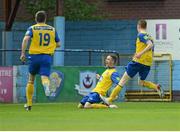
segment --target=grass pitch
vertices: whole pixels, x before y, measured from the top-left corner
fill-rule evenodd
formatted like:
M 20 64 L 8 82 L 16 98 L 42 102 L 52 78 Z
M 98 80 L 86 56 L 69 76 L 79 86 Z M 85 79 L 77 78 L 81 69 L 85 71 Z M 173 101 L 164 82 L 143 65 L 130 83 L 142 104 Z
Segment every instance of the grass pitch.
M 118 103 L 119 109 L 77 109 L 77 103 L 69 103 L 39 104 L 34 104 L 31 112 L 28 112 L 23 109 L 23 104 L 0 104 L 0 130 L 43 130 L 41 131 L 48 130 L 82 130 L 86 131 L 91 130 L 103 130 L 101 131 L 110 130 L 154 130 L 160 130 L 167 131 L 180 130 L 180 103 L 146 102 L 141 103 L 139 102 L 128 102 L 124 103 Z

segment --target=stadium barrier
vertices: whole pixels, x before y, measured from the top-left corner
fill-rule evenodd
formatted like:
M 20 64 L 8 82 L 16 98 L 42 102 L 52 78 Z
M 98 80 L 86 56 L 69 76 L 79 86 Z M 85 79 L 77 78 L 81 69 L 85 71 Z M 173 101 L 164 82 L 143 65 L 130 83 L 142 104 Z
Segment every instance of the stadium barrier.
M 52 92 L 51 97 L 47 98 L 44 94 L 39 75 L 36 79 L 35 88 L 36 88 L 33 100 L 36 102 L 61 102 L 71 101 L 69 102 L 79 101 L 82 96 L 90 92 L 95 85 L 96 80 L 91 80 L 86 83 L 86 79 L 89 75 L 91 78 L 95 78 L 95 74 L 97 73 L 101 74 L 105 68 L 103 67 L 104 63 L 105 56 L 109 53 L 115 53 L 119 59 L 118 63 L 117 70 L 120 74 L 121 77 L 124 72 L 124 66 L 132 59 L 132 55 L 119 54 L 115 51 L 93 50 L 85 50 L 73 49 L 75 50 L 66 49 L 65 52 L 74 52 L 78 54 L 81 53 L 88 53 L 91 57 L 88 56 L 89 60 L 88 59 L 88 64 L 92 64 L 89 66 L 82 66 L 78 65 L 74 66 L 65 66 L 61 67 L 55 66 L 52 68 L 52 72 L 50 77 L 51 81 L 51 88 Z M 161 100 L 158 95 L 155 91 L 138 86 L 138 78 L 137 76 L 128 82 L 128 84 L 124 87 L 122 92 L 120 94 L 118 101 L 172 101 L 172 59 L 170 54 L 160 54 L 154 56 L 154 64 L 151 69 L 151 71 L 147 79 L 156 83 L 160 83 L 165 90 L 165 97 Z M 10 70 L 11 74 L 8 79 L 1 74 L 0 83 L 0 102 L 25 102 L 26 99 L 25 94 L 25 88 L 27 81 L 28 69 L 26 63 L 25 65 L 11 66 Z M 91 58 L 93 53 L 99 53 L 99 61 L 101 62 L 100 66 L 96 66 L 92 65 L 93 63 L 93 58 Z M 8 96 L 12 96 L 10 100 L 4 100 L 5 96 L 4 93 L 8 92 L 11 91 Z M 9 67 L 0 67 L 0 73 L 4 73 L 4 69 Z M 21 50 L 9 50 L 7 52 L 18 52 Z M 10 81 L 6 82 L 2 79 L 8 80 Z M 13 81 L 9 80 L 13 77 Z M 19 58 L 13 58 L 18 60 Z M 92 81 L 94 82 L 91 84 Z
M 6 72 L 8 70 L 5 70 L 9 68 L 12 69 L 8 71 L 11 75 L 7 76 L 10 78 L 8 78 L 2 74 L 1 74 L 0 81 L 0 102 L 11 103 L 11 102 L 18 103 L 25 102 L 26 100 L 25 89 L 27 81 L 28 74 L 28 70 L 27 63 L 26 63 L 22 65 L 22 63 L 19 59 L 20 55 L 20 49 L 16 50 L 8 50 L 0 49 L 1 58 L 1 62 L 0 73 L 2 73 Z M 87 54 L 85 55 L 76 55 L 79 57 L 75 62 L 70 64 L 71 65 L 81 65 L 85 64 L 85 66 L 89 66 L 100 65 L 100 66 L 104 65 L 104 56 L 107 54 L 111 53 L 116 54 L 119 59 L 119 55 L 116 51 L 106 50 L 92 50 L 72 49 L 66 49 L 64 50 L 57 50 L 57 52 L 65 52 L 67 57 L 66 60 L 74 61 L 76 56 L 75 54 Z M 34 101 L 38 101 L 40 99 L 41 95 L 37 95 L 35 91 L 33 99 Z M 84 62 L 80 64 L 79 56 L 82 57 L 82 58 Z M 71 101 L 76 100 L 73 96 L 73 100 L 72 98 Z M 71 87 L 75 87 L 73 83 Z M 34 90 L 39 94 L 38 90 Z M 36 95 L 37 97 L 39 99 L 36 99 Z M 36 84 L 34 85 L 39 85 L 40 84 Z M 119 64 L 119 60 L 118 63 L 116 64 Z M 54 99 L 50 99 L 53 100 L 54 102 Z M 98 62 L 98 64 L 95 63 Z M 76 67 L 73 68 L 76 69 Z M 68 98 L 67 101 L 69 101 Z M 37 88 L 36 86 L 34 87 Z
M 54 52 L 64 52 L 64 57 L 65 55 L 64 62 L 65 60 L 64 66 L 103 66 L 104 64 L 104 56 L 111 53 L 116 55 L 118 59 L 117 65 L 119 65 L 119 53 L 115 51 L 111 50 L 107 50 L 89 49 L 66 49 L 62 50 L 57 50 Z M 20 54 L 21 50 L 19 49 L 10 49 L 8 50 L 4 49 L 0 49 L 1 58 L 0 59 L 1 60 L 0 63 L 1 66 L 9 66 L 18 65 L 22 65 L 22 63 L 19 58 L 20 58 Z M 28 51 L 29 50 L 26 50 L 26 54 Z

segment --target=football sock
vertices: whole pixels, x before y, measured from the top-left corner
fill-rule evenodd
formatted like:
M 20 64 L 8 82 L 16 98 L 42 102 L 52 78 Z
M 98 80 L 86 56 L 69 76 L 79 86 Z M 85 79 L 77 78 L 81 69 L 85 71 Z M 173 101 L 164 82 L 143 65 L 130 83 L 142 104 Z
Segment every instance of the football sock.
M 91 104 L 92 108 L 108 108 L 108 106 L 103 104 Z
M 157 85 L 149 81 L 144 81 L 143 86 L 151 89 L 157 89 Z
M 108 99 L 109 102 L 111 102 L 115 100 L 122 88 L 122 86 L 118 85 L 113 89 L 113 91 L 111 93 L 109 98 Z
M 42 84 L 44 87 L 45 88 L 49 88 L 50 82 L 48 78 L 49 77 L 43 77 L 42 80 Z
M 27 102 L 27 106 L 32 106 L 32 102 L 34 90 L 34 84 L 29 82 L 28 83 L 26 89 L 26 94 Z

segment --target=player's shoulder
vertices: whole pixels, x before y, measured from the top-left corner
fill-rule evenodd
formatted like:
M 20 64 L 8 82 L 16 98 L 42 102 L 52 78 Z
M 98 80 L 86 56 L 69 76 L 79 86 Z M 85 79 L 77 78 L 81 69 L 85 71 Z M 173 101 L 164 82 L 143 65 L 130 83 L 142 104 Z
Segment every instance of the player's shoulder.
M 115 76 L 119 76 L 119 74 L 116 70 L 111 74 Z
M 115 67 L 111 69 L 110 68 L 111 74 L 112 75 L 118 75 L 119 74 L 116 69 Z
M 144 32 L 140 33 L 139 32 L 137 37 L 142 41 L 145 41 L 153 39 L 152 38 L 148 33 Z
M 32 30 L 34 25 L 32 25 L 28 27 L 27 30 Z
M 50 27 L 51 28 L 55 28 L 53 26 L 46 24 L 46 26 Z
M 31 25 L 28 29 L 29 30 L 33 30 L 37 27 L 35 26 L 39 26 L 36 24 Z
M 111 78 L 114 83 L 118 84 L 120 79 L 120 76 L 118 72 L 116 71 L 112 73 Z
M 31 36 L 32 38 L 33 34 L 33 29 L 32 31 L 33 27 L 34 26 L 29 26 L 31 27 L 28 27 L 26 32 L 25 35 L 26 36 Z
M 50 29 L 54 30 L 56 29 L 52 26 L 47 24 L 45 25 Z
M 138 37 L 141 38 L 147 37 L 149 35 L 147 33 L 143 32 L 142 33 L 138 33 Z

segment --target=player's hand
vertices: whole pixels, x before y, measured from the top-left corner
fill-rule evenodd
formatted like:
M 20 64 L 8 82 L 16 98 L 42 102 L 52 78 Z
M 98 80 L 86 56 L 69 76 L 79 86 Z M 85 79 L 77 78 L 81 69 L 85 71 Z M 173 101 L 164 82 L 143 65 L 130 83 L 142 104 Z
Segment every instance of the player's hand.
M 100 79 L 100 75 L 98 74 L 96 74 L 96 78 L 99 79 Z
M 137 53 L 137 55 L 136 53 L 134 57 L 138 59 L 143 55 L 141 53 Z
M 26 62 L 25 61 L 26 58 L 24 53 L 22 53 L 20 57 L 20 59 L 22 62 Z

